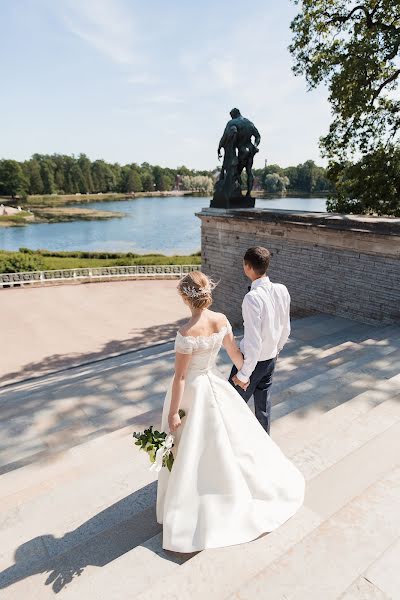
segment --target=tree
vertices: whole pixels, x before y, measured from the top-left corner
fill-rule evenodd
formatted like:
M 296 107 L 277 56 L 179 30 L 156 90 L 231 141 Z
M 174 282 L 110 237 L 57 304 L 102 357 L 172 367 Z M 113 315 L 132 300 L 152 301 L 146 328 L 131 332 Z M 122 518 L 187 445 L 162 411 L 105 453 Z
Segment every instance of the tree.
M 70 174 L 71 180 L 71 184 L 75 193 L 79 192 L 85 194 L 88 190 L 85 179 L 80 166 L 79 162 L 75 162 L 72 166 Z
M 400 217 L 400 148 L 391 147 L 389 150 L 386 146 L 364 156 L 361 160 L 353 164 L 349 162 L 339 163 L 331 163 L 329 174 L 336 185 L 337 195 L 328 201 L 328 210 L 332 211 L 359 214 L 365 214 L 390 215 Z
M 13 196 L 13 198 L 17 195 L 26 193 L 29 184 L 20 164 L 14 160 L 0 160 L 0 194 Z
M 56 191 L 55 187 L 54 174 L 54 166 L 51 160 L 46 159 L 41 162 L 41 176 L 43 183 L 43 188 L 44 194 L 52 194 Z
M 208 193 L 212 193 L 214 187 L 214 183 L 213 179 L 209 176 L 200 175 L 190 176 L 186 175 L 181 177 L 181 189 L 189 191 L 195 191 L 210 194 Z
M 142 191 L 142 181 L 140 173 L 137 166 L 128 166 L 128 165 L 122 168 L 121 179 L 121 191 L 129 193 Z
M 25 170 L 28 181 L 28 188 L 29 194 L 43 194 L 44 188 L 42 179 L 41 175 L 40 164 L 37 160 L 32 159 L 26 163 L 26 170 Z
M 284 194 L 288 185 L 289 185 L 289 180 L 286 176 L 282 176 L 278 173 L 266 173 L 262 180 L 262 185 L 265 191 L 269 193 L 275 193 Z
M 300 12 L 290 24 L 295 37 L 290 49 L 295 61 L 294 74 L 304 74 L 311 89 L 324 82 L 329 86 L 329 98 L 334 116 L 329 132 L 321 141 L 322 149 L 330 160 L 343 160 L 352 156 L 356 150 L 368 155 L 386 143 L 395 143 L 398 139 L 400 124 L 400 100 L 393 93 L 398 84 L 400 73 L 398 58 L 400 46 L 400 16 L 398 0 L 367 0 L 359 3 L 348 0 L 302 0 Z M 294 0 L 295 4 L 300 4 L 299 0 Z
M 85 192 L 93 192 L 93 184 L 91 170 L 91 162 L 86 155 L 81 153 L 77 161 L 82 175 L 83 181 L 83 186 L 80 186 L 85 188 Z
M 143 164 L 142 166 L 142 172 L 141 176 L 142 180 L 143 190 L 148 192 L 149 191 L 154 191 L 154 186 L 155 184 L 153 175 L 150 169 L 148 171 L 147 169 L 143 170 Z

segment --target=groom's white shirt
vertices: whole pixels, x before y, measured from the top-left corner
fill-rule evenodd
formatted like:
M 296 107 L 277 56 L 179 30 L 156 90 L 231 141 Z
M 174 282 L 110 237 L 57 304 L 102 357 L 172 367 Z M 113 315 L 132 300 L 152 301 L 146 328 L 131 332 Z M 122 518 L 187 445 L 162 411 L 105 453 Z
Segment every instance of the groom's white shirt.
M 244 356 L 244 363 L 241 370 L 237 374 L 238 380 L 247 383 L 258 362 L 273 358 L 281 351 L 290 334 L 290 296 L 286 287 L 282 284 L 272 283 L 269 277 L 265 276 L 253 281 L 252 286 L 243 301 L 242 310 L 244 325 L 244 336 L 240 344 L 240 349 Z

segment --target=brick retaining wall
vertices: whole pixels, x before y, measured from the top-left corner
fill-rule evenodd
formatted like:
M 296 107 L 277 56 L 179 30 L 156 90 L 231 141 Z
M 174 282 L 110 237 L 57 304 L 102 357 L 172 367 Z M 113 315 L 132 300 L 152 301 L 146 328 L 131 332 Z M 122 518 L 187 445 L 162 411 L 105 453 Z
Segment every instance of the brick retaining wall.
M 248 247 L 258 245 L 267 247 L 272 253 L 269 275 L 272 281 L 284 283 L 288 288 L 292 298 L 292 309 L 294 314 L 310 314 L 317 312 L 335 314 L 368 322 L 386 322 L 391 323 L 400 321 L 400 219 L 390 219 L 337 215 L 322 213 L 294 213 L 264 209 L 228 210 L 204 209 L 198 215 L 202 222 L 202 271 L 221 281 L 214 293 L 214 309 L 224 311 L 235 325 L 241 324 L 241 302 L 249 284 L 242 271 L 242 257 Z

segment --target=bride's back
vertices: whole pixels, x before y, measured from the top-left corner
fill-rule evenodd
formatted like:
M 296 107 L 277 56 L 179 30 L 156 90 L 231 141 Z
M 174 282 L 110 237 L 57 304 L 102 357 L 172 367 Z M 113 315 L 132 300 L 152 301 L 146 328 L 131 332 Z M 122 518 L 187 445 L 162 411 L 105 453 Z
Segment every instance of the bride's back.
M 193 317 L 179 329 L 179 333 L 183 336 L 194 337 L 207 337 L 220 332 L 223 327 L 227 324 L 227 318 L 223 313 L 219 313 L 206 309 L 199 316 Z

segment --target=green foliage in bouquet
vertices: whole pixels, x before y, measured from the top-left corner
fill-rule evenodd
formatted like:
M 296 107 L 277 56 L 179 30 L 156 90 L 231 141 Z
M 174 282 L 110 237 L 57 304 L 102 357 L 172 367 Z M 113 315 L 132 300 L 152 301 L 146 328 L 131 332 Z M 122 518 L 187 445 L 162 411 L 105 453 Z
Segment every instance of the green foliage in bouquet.
M 140 450 L 144 450 L 149 456 L 151 464 L 156 461 L 156 456 L 157 450 L 163 446 L 168 435 L 166 432 L 162 432 L 153 429 L 153 425 L 141 433 L 134 432 L 132 437 L 136 439 L 135 445 L 139 446 Z M 166 453 L 163 459 L 163 466 L 166 466 L 170 472 L 174 461 L 174 457 L 171 451 Z M 180 418 L 185 417 L 185 412 L 180 408 L 179 413 Z

